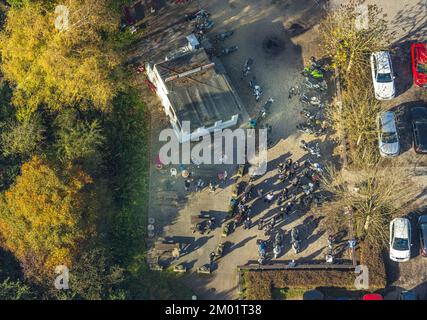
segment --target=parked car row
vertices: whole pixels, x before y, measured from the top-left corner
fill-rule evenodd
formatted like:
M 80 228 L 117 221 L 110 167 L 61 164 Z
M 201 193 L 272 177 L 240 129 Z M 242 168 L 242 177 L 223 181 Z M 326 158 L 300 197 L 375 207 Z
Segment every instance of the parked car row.
M 391 57 L 389 51 L 379 51 L 371 54 L 370 60 L 374 91 L 376 99 L 381 100 L 389 100 L 394 98 L 396 94 L 396 90 L 395 81 L 396 77 L 394 74 Z M 395 114 L 391 111 L 387 111 L 379 114 L 377 118 L 379 151 L 381 155 L 385 157 L 389 157 L 398 156 L 400 152 L 400 146 Z M 427 153 L 427 106 L 423 105 L 419 105 L 411 108 L 410 113 L 414 144 L 413 142 L 415 152 L 422 154 Z M 416 86 L 427 88 L 427 44 L 421 43 L 412 43 L 411 49 L 413 81 Z
M 389 255 L 391 260 L 398 262 L 402 262 L 409 261 L 411 257 L 411 247 L 413 246 L 412 239 L 412 229 L 410 219 L 403 217 L 392 219 L 390 226 L 390 248 Z M 420 255 L 427 258 L 427 215 L 423 215 L 418 218 L 417 223 L 417 227 L 419 235 L 420 245 Z
M 415 292 L 410 290 L 404 290 L 400 292 L 398 296 L 398 300 L 417 300 L 417 296 Z M 365 294 L 362 298 L 362 300 L 384 300 L 384 298 L 381 294 L 375 293 L 367 293 L 369 294 Z

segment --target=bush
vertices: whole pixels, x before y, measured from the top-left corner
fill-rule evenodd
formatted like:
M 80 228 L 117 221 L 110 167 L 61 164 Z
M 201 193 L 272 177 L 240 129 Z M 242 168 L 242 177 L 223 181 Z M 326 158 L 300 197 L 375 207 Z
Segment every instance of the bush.
M 251 300 L 272 300 L 272 283 L 268 276 L 264 276 L 269 272 L 259 272 L 249 271 L 244 274 L 244 280 L 246 288 L 246 299 Z
M 244 279 L 246 287 L 246 299 L 264 300 L 268 300 L 272 299 L 272 288 L 306 288 L 307 290 L 318 287 L 336 287 L 345 288 L 350 290 L 354 289 L 354 283 L 356 275 L 353 270 L 335 270 L 331 269 L 305 270 L 298 270 L 293 269 L 289 270 L 257 271 L 249 271 L 244 273 Z
M 369 283 L 370 289 L 376 290 L 374 289 L 384 288 L 386 285 L 386 275 L 385 266 L 383 258 L 382 250 L 377 247 L 370 245 L 368 242 L 364 241 L 360 245 L 360 263 L 367 266 L 369 271 Z
M 2 132 L 0 137 L 2 152 L 5 157 L 12 156 L 16 156 L 24 158 L 27 158 L 33 155 L 39 150 L 44 138 L 44 133 L 45 129 L 39 116 L 35 115 L 22 123 L 14 121 L 9 122 L 5 127 L 7 128 Z

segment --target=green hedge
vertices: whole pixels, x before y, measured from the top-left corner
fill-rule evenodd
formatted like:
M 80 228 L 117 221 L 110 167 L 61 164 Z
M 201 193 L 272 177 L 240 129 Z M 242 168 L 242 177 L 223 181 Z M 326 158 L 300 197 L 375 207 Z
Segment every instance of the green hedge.
M 263 300 L 272 300 L 272 288 L 305 288 L 308 290 L 318 287 L 337 287 L 349 289 L 354 289 L 354 283 L 356 276 L 353 270 L 342 270 L 324 269 L 308 270 L 291 269 L 287 270 L 255 271 L 246 271 L 243 276 L 246 288 L 245 295 L 246 299 Z
M 368 266 L 369 276 L 369 285 L 371 290 L 382 288 L 386 287 L 386 273 L 385 266 L 383 258 L 382 250 L 371 246 L 366 242 L 362 242 L 360 245 L 360 264 Z
M 242 274 L 245 286 L 245 298 L 259 300 L 272 300 L 272 288 L 294 288 L 311 290 L 318 287 L 334 287 L 355 290 L 354 283 L 357 275 L 354 270 L 318 269 L 311 270 L 295 269 L 289 269 L 285 270 L 268 270 L 246 271 Z M 385 265 L 383 259 L 382 250 L 374 248 L 365 242 L 360 243 L 360 264 L 367 266 L 369 271 L 369 291 L 374 291 L 386 287 L 386 276 Z

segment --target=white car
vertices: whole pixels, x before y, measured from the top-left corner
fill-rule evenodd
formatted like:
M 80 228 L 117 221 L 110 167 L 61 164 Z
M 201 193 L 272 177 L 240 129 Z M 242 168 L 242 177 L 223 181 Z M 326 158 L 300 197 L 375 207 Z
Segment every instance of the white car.
M 374 90 L 376 99 L 381 100 L 389 100 L 395 97 L 395 77 L 393 71 L 391 59 L 390 55 L 388 51 L 382 51 L 378 52 L 372 53 L 370 58 L 371 64 L 371 69 L 373 81 Z
M 397 132 L 397 128 L 394 113 L 390 111 L 379 113 L 377 117 L 378 135 L 379 150 L 381 155 L 385 157 L 391 156 L 395 156 L 399 155 L 400 149 L 399 140 Z
M 409 260 L 411 255 L 411 226 L 410 221 L 406 218 L 396 218 L 391 221 L 390 226 L 390 259 L 397 262 L 404 262 Z

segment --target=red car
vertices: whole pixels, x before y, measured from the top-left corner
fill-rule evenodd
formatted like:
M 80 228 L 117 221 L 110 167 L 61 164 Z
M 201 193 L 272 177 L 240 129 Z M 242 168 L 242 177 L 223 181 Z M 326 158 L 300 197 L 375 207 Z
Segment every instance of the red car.
M 413 74 L 414 80 L 414 84 L 421 87 L 427 87 L 427 44 L 423 43 L 413 43 L 411 45 L 412 67 Z
M 375 293 L 371 293 L 369 294 L 365 294 L 362 299 L 363 300 L 384 300 L 384 297 L 383 299 L 382 295 Z

